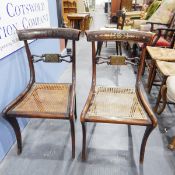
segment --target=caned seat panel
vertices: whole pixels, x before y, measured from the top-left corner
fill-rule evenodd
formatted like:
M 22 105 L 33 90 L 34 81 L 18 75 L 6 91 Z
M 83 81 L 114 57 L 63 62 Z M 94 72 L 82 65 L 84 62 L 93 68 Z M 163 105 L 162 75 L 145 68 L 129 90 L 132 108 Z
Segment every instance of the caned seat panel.
M 147 46 L 147 50 L 153 60 L 168 61 L 175 61 L 175 49 L 164 48 L 156 47 Z
M 175 62 L 173 62 L 159 61 L 157 59 L 156 64 L 157 67 L 163 75 L 168 76 L 175 75 Z
M 95 95 L 91 104 L 85 117 L 85 119 L 111 120 L 111 121 L 124 120 L 143 120 L 148 121 L 147 115 L 140 104 L 138 100 L 134 89 L 128 88 L 109 87 L 105 87 L 97 86 L 95 90 Z
M 69 84 L 61 84 L 35 83 L 27 94 L 24 98 L 24 99 L 8 112 L 8 114 L 19 114 L 19 115 L 24 113 L 39 114 L 65 114 L 68 112 L 68 106 L 69 102 L 70 90 L 71 85 Z

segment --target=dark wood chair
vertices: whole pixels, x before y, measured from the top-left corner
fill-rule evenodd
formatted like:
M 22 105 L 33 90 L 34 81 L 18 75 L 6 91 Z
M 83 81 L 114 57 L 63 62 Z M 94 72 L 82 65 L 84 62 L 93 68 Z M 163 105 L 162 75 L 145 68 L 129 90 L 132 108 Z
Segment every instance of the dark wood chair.
M 168 23 L 167 24 L 161 23 L 152 22 L 148 22 L 146 23 L 151 25 L 150 32 L 153 32 L 153 41 L 152 46 L 161 47 L 165 47 L 172 48 L 174 40 L 173 35 L 173 34 L 175 27 L 175 13 L 173 13 L 170 18 Z M 133 44 L 128 46 L 128 49 L 129 47 L 131 57 L 137 57 L 139 54 L 142 48 L 142 44 L 140 43 L 136 44 Z
M 125 12 L 121 10 L 118 10 L 116 13 L 115 20 L 116 18 L 116 24 L 113 25 L 109 24 L 105 26 L 106 30 L 109 28 L 109 29 L 113 28 L 114 30 L 117 29 L 123 30 L 124 25 L 125 21 L 125 16 L 126 18 Z M 116 42 L 116 51 L 117 55 L 118 55 L 120 51 L 120 55 L 122 55 L 122 51 L 121 42 L 117 41 Z M 102 48 L 103 42 L 97 42 L 97 48 L 96 55 L 100 55 L 101 54 L 101 50 Z
M 153 32 L 157 29 L 160 28 L 168 28 L 166 29 L 171 28 L 172 28 L 172 27 L 174 24 L 175 17 L 175 13 L 173 13 L 170 17 L 168 23 L 164 24 L 165 23 L 151 22 L 149 21 L 146 23 L 151 25 L 151 27 L 150 31 Z M 157 27 L 157 26 L 161 26 L 162 27 Z
M 147 60 L 146 63 L 147 66 L 149 71 L 148 80 L 148 93 L 150 93 L 153 85 L 160 85 L 160 83 L 155 82 L 155 78 L 157 74 L 158 75 L 164 78 L 159 78 L 160 80 L 159 82 L 165 83 L 168 76 L 172 74 L 172 70 L 170 70 L 170 73 L 164 73 L 165 66 L 164 64 L 160 64 L 159 65 L 158 61 L 164 61 L 170 62 L 175 60 L 173 59 L 164 59 L 162 60 L 160 56 L 160 58 L 155 57 L 157 58 L 152 58 Z M 157 29 L 157 34 L 154 38 L 152 46 L 157 47 L 163 47 L 173 49 L 175 44 L 175 28 L 172 28 L 168 29 Z M 156 64 L 157 62 L 158 64 Z M 158 66 L 158 70 L 157 68 Z M 158 71 L 158 74 L 157 73 Z M 163 73 L 160 73 L 161 72 Z
M 82 158 L 84 161 L 86 158 L 86 126 L 87 122 L 102 123 L 121 124 L 146 126 L 145 134 L 144 134 L 141 146 L 140 153 L 140 163 L 143 163 L 146 143 L 149 136 L 152 131 L 157 125 L 157 121 L 155 117 L 153 112 L 144 96 L 142 84 L 142 72 L 144 67 L 146 46 L 151 42 L 151 34 L 149 33 L 129 31 L 120 30 L 112 31 L 107 30 L 105 31 L 91 31 L 87 32 L 87 40 L 92 43 L 92 82 L 90 91 L 85 105 L 82 111 L 81 116 L 81 120 L 83 135 Z M 95 49 L 95 42 L 104 42 L 107 41 L 129 41 L 140 42 L 144 43 L 142 52 L 141 56 L 141 60 L 136 81 L 136 85 L 134 89 L 131 88 L 113 87 L 96 86 L 96 65 L 104 63 L 108 65 L 125 65 L 128 63 L 133 63 L 123 56 L 118 56 L 114 55 L 107 58 L 102 56 L 96 56 Z
M 74 118 L 76 118 L 76 95 L 75 91 L 76 71 L 76 47 L 75 42 L 79 40 L 79 36 L 80 34 L 79 30 L 58 28 L 53 29 L 49 28 L 43 29 L 37 29 L 21 30 L 17 31 L 18 36 L 20 41 L 24 41 L 24 44 L 28 60 L 28 63 L 30 71 L 30 79 L 26 88 L 23 92 L 3 110 L 3 116 L 10 124 L 14 130 L 16 135 L 17 142 L 18 154 L 22 153 L 22 143 L 20 130 L 19 125 L 17 119 L 18 117 L 23 118 L 32 118 L 55 119 L 61 119 L 70 121 L 72 144 L 72 158 L 76 157 L 75 156 L 75 139 L 74 122 Z M 34 63 L 39 61 L 54 63 L 60 63 L 64 61 L 72 64 L 72 83 L 41 83 L 35 81 L 35 74 Z M 43 39 L 59 39 L 59 38 L 63 39 L 72 40 L 72 52 L 66 55 L 45 53 L 42 55 L 32 55 L 29 43 L 28 45 L 28 40 L 40 39 L 45 40 Z

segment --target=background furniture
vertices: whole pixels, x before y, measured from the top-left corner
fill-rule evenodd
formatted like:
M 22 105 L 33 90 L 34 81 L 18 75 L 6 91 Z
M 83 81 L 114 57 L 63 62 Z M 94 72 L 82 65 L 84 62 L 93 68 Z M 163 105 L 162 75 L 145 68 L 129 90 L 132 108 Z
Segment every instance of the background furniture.
M 89 22 L 90 18 L 90 14 L 88 13 L 74 13 L 72 14 L 68 14 L 67 17 L 70 22 L 70 27 L 76 29 L 78 29 L 82 31 L 88 30 L 89 28 L 90 23 Z
M 158 0 L 153 2 L 150 7 L 152 6 L 152 4 L 157 3 L 158 6 L 161 6 L 157 8 L 157 6 L 151 16 L 148 16 L 148 11 L 146 16 L 143 21 L 142 19 L 141 22 L 139 20 L 135 20 L 134 23 L 134 28 L 138 28 L 140 30 L 149 31 L 153 31 L 158 28 L 169 28 L 172 21 L 175 9 L 175 2 L 174 0 L 170 0 L 158 1 Z M 152 9 L 149 11 L 152 12 Z M 153 26 L 154 24 L 154 28 Z
M 70 123 L 72 144 L 72 158 L 76 157 L 75 156 L 75 137 L 74 122 L 74 118 L 76 118 L 76 96 L 75 89 L 76 69 L 75 64 L 76 60 L 75 49 L 75 41 L 79 40 L 80 33 L 78 30 L 57 28 L 53 29 L 49 28 L 43 29 L 35 29 L 23 30 L 17 31 L 20 40 L 25 42 L 24 43 L 28 61 L 28 67 L 30 74 L 30 78 L 27 86 L 25 90 L 8 105 L 3 111 L 3 115 L 4 119 L 8 121 L 14 130 L 16 135 L 18 150 L 19 155 L 22 151 L 22 145 L 20 129 L 18 124 L 17 117 L 24 118 L 32 118 L 55 119 L 61 119 L 68 120 Z M 40 61 L 52 63 L 59 63 L 64 62 L 71 63 L 72 65 L 72 82 L 70 83 L 44 83 L 36 82 L 35 77 L 35 70 L 34 63 Z M 45 53 L 41 55 L 32 54 L 27 40 L 42 39 L 48 39 L 50 38 L 59 40 L 59 38 L 72 40 L 72 52 L 64 56 L 57 53 L 56 54 L 50 53 Z
M 111 0 L 111 18 L 116 15 L 116 11 L 121 10 L 121 0 L 116 0 L 118 1 L 114 0 Z
M 121 0 L 121 10 L 124 9 L 127 11 L 131 11 L 132 9 L 132 5 L 134 5 L 132 0 Z
M 151 34 L 147 33 L 119 30 L 103 30 L 99 31 L 91 31 L 87 32 L 87 41 L 92 42 L 92 82 L 91 87 L 88 98 L 82 111 L 80 119 L 81 121 L 83 133 L 82 160 L 86 160 L 86 125 L 88 122 L 99 123 L 123 124 L 130 125 L 135 125 L 146 126 L 146 130 L 142 142 L 140 152 L 140 163 L 142 164 L 144 159 L 144 155 L 146 143 L 149 136 L 152 131 L 157 125 L 157 121 L 143 94 L 141 82 L 143 68 L 144 68 L 145 57 L 145 53 L 146 45 L 151 42 Z M 138 73 L 136 81 L 136 89 L 119 87 L 108 87 L 96 85 L 96 79 L 97 71 L 96 66 L 99 64 L 116 65 L 125 65 L 130 62 L 130 61 L 121 56 L 112 56 L 106 57 L 100 56 L 96 56 L 95 49 L 95 42 L 103 42 L 106 41 L 129 41 L 142 42 L 144 43 L 143 50 L 141 57 L 141 62 Z
M 62 0 L 63 16 L 65 22 L 68 23 L 68 20 L 67 15 L 73 13 L 77 13 L 77 0 Z
M 171 103 L 175 104 L 175 63 L 168 63 L 171 64 L 168 68 L 167 66 L 168 69 L 167 68 L 168 73 L 170 74 L 166 75 L 163 75 L 167 77 L 163 79 L 165 79 L 164 82 L 164 84 L 163 82 L 160 90 L 159 95 L 160 96 L 158 96 L 155 108 L 155 111 L 159 114 L 161 114 L 165 108 L 167 103 Z M 160 108 L 160 104 L 162 98 L 162 105 Z M 164 62 L 160 63 L 163 64 L 163 63 Z M 168 70 L 169 68 L 171 70 Z M 173 72 L 169 73 L 171 71 Z M 166 62 L 165 64 L 167 64 Z
M 147 47 L 147 51 L 148 51 L 150 58 L 151 56 L 151 61 L 150 65 L 148 64 L 147 64 L 150 70 L 149 69 L 148 84 L 148 91 L 150 94 L 153 84 L 156 74 L 156 72 L 159 70 L 163 76 L 163 82 L 161 83 L 165 84 L 166 80 L 169 75 L 173 74 L 174 71 L 173 66 L 171 63 L 165 63 L 168 62 L 175 62 L 175 50 L 173 49 L 164 48 L 154 47 Z M 163 61 L 165 62 L 162 62 Z
M 110 14 L 111 18 L 111 22 L 115 22 L 115 16 L 117 11 L 124 9 L 127 11 L 131 11 L 132 7 L 132 0 L 111 0 L 111 16 Z
M 175 39 L 175 14 L 172 15 L 170 19 L 170 23 L 166 24 L 156 23 L 149 23 L 151 24 L 151 28 L 150 29 L 153 35 L 153 41 L 152 46 L 161 47 L 172 48 L 174 47 Z M 130 51 L 132 56 L 138 56 L 139 53 L 142 48 L 142 44 L 137 44 L 129 43 L 129 45 Z M 148 68 L 150 68 L 149 64 L 147 64 Z
M 118 29 L 123 30 L 124 25 L 125 21 L 125 12 L 121 10 L 118 10 L 116 13 L 116 22 L 118 23 L 114 24 L 111 25 L 111 24 L 104 26 L 106 27 L 101 29 L 103 30 L 116 30 Z M 116 42 L 116 52 L 118 56 L 119 54 L 122 55 L 122 49 L 121 42 L 117 41 Z M 98 41 L 97 44 L 97 49 L 96 54 L 99 55 L 101 54 L 101 51 L 103 43 L 102 41 Z

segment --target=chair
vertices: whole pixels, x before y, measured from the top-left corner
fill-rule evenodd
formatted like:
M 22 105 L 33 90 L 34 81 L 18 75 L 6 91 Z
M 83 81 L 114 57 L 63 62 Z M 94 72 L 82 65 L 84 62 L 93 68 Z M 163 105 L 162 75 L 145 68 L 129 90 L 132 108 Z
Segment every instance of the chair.
M 8 105 L 3 111 L 3 116 L 10 124 L 14 130 L 16 135 L 17 142 L 18 154 L 22 153 L 22 145 L 20 129 L 18 124 L 17 117 L 24 118 L 32 118 L 55 119 L 61 119 L 70 121 L 72 144 L 72 158 L 76 157 L 75 156 L 75 139 L 74 122 L 74 118 L 76 118 L 76 96 L 75 87 L 76 69 L 75 65 L 76 61 L 76 50 L 75 41 L 78 41 L 80 33 L 78 30 L 61 28 L 57 28 L 53 29 L 49 28 L 41 28 L 39 29 L 35 29 L 21 30 L 17 31 L 18 36 L 20 41 L 24 41 L 24 44 L 27 56 L 30 73 L 30 79 L 27 86 L 25 90 Z M 34 63 L 40 61 L 52 63 L 57 63 L 66 62 L 72 64 L 72 83 L 40 83 L 35 81 L 35 74 Z M 28 45 L 28 40 L 41 39 L 50 39 L 59 39 L 59 38 L 63 39 L 72 40 L 72 53 L 67 53 L 67 55 L 45 53 L 42 55 L 32 55 L 29 44 Z
M 163 84 L 160 91 L 160 95 L 158 97 L 156 104 L 156 112 L 159 114 L 161 114 L 164 110 L 166 106 L 167 103 L 171 104 L 175 104 L 175 85 L 174 87 L 175 83 L 175 74 L 171 76 L 169 76 L 166 80 L 166 81 L 164 85 Z M 160 106 L 161 98 L 162 100 L 162 106 Z
M 165 24 L 161 23 L 151 22 L 147 22 L 147 24 L 152 25 L 149 28 L 153 35 L 153 41 L 152 46 L 165 47 L 171 48 L 175 46 L 173 45 L 174 41 L 174 36 L 175 18 L 175 12 L 170 18 L 168 23 Z M 132 56 L 137 56 L 137 54 L 142 48 L 142 44 L 129 43 L 129 45 L 130 51 Z M 144 31 L 144 28 L 142 28 L 140 29 Z
M 165 74 L 164 71 L 166 68 L 167 65 L 169 68 L 170 64 L 169 63 L 163 64 L 162 64 L 159 62 L 156 61 L 166 61 L 171 62 L 175 61 L 175 59 L 171 58 L 168 58 L 167 55 L 169 55 L 167 50 L 167 52 L 168 53 L 164 53 L 164 59 L 158 52 L 163 51 L 161 52 L 165 51 L 166 52 L 164 49 L 158 48 L 157 49 L 151 48 L 149 49 L 148 47 L 148 50 L 152 56 L 151 57 L 151 61 L 146 61 L 150 63 L 146 63 L 148 67 L 149 71 L 148 82 L 148 91 L 150 94 L 155 79 L 157 70 L 159 70 L 163 73 L 161 74 L 165 77 L 170 76 L 168 75 L 172 74 L 172 70 L 169 69 L 169 74 L 166 70 Z M 168 49 L 173 49 L 175 44 L 175 28 L 163 29 L 159 28 L 161 29 L 157 29 L 157 33 L 154 37 L 152 46 L 170 48 Z M 174 52 L 170 50 L 168 50 L 171 52 Z M 166 79 L 165 80 L 163 83 L 165 83 Z M 157 65 L 158 65 L 158 69 L 157 69 Z M 166 55 L 166 60 L 165 58 Z M 157 50 L 157 54 L 156 53 Z M 157 62 L 158 64 L 156 64 Z
M 132 25 L 132 28 L 137 29 L 139 29 L 141 24 L 146 24 L 147 20 L 154 14 L 161 4 L 161 0 L 156 0 L 152 2 L 149 6 L 146 4 L 143 5 L 141 10 L 139 11 L 132 11 L 126 12 L 126 25 Z
M 107 29 L 112 30 L 110 29 L 114 30 L 118 29 L 122 30 L 124 26 L 125 20 L 125 12 L 121 10 L 120 10 L 116 12 L 116 24 L 111 25 L 111 24 L 105 26 L 105 28 L 101 30 L 109 30 Z M 121 42 L 116 41 L 116 52 L 118 56 L 119 53 L 119 51 L 121 56 L 122 54 Z M 102 48 L 103 42 L 99 42 L 101 41 L 97 42 L 97 49 L 96 54 L 99 55 L 101 54 L 101 50 Z
M 136 29 L 143 31 L 149 31 L 154 32 L 156 29 L 161 28 L 169 28 L 174 17 L 175 3 L 173 0 L 167 0 L 161 1 L 163 2 L 156 0 L 158 1 L 154 1 L 153 4 L 156 3 L 158 3 L 158 7 L 156 7 L 156 9 L 153 14 L 150 14 L 152 15 L 144 18 L 146 19 L 142 20 L 134 20 L 133 28 Z
M 144 159 L 144 155 L 146 143 L 149 136 L 152 131 L 157 125 L 157 121 L 143 94 L 142 83 L 141 83 L 143 67 L 144 67 L 146 45 L 151 42 L 151 36 L 149 33 L 129 31 L 119 30 L 111 31 L 107 30 L 105 31 L 90 31 L 86 33 L 88 42 L 92 42 L 92 82 L 90 92 L 84 107 L 81 114 L 80 120 L 81 120 L 83 135 L 82 158 L 84 160 L 86 160 L 86 126 L 87 122 L 102 123 L 121 124 L 146 126 L 146 130 L 143 138 L 141 147 L 140 152 L 140 163 L 142 164 Z M 138 73 L 136 81 L 136 89 L 129 88 L 115 87 L 110 87 L 100 86 L 96 85 L 96 65 L 105 63 L 108 65 L 125 65 L 131 62 L 123 56 L 117 56 L 115 55 L 107 57 L 100 56 L 96 56 L 95 51 L 95 42 L 99 42 L 110 41 L 131 41 L 140 42 L 144 43 L 143 51 L 141 57 L 141 62 Z
M 173 104 L 174 106 L 175 102 L 175 75 L 173 76 L 169 76 L 167 79 L 165 84 L 161 87 L 160 94 L 158 97 L 156 104 L 156 112 L 159 114 L 161 114 L 164 110 L 166 106 L 166 104 Z M 169 142 L 168 147 L 169 149 L 174 151 L 175 149 L 175 137 L 174 135 L 171 139 L 170 144 Z M 168 129 L 166 128 L 164 128 L 164 130 L 166 133 Z M 162 102 L 162 105 L 159 104 Z

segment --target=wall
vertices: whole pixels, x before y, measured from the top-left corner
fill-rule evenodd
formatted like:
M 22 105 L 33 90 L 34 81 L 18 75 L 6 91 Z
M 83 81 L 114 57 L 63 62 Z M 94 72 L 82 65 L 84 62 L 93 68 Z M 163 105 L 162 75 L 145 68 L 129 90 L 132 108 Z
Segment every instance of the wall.
M 1 84 L 0 89 L 0 111 L 13 99 L 25 88 L 27 83 L 29 79 L 29 75 L 26 56 L 23 48 L 6 57 L 0 61 L 0 80 Z M 44 82 L 48 80 L 52 82 L 57 82 L 61 73 L 64 69 L 66 65 L 60 64 L 51 64 L 37 63 L 36 69 L 38 74 L 37 80 Z M 2 118 L 2 114 L 0 114 L 0 160 L 2 160 L 11 147 L 15 141 L 15 136 L 13 131 L 10 125 Z M 43 42 L 41 39 L 30 44 L 33 51 L 37 51 L 41 52 L 46 50 L 47 47 L 49 52 L 54 52 L 59 50 L 59 40 L 53 42 L 52 40 L 47 40 L 47 42 Z M 57 16 L 56 1 L 52 1 L 48 0 L 49 4 L 50 18 L 52 28 L 58 26 Z M 20 124 L 21 130 L 27 125 L 28 119 L 18 119 Z M 36 47 L 39 45 L 40 43 L 40 47 Z

